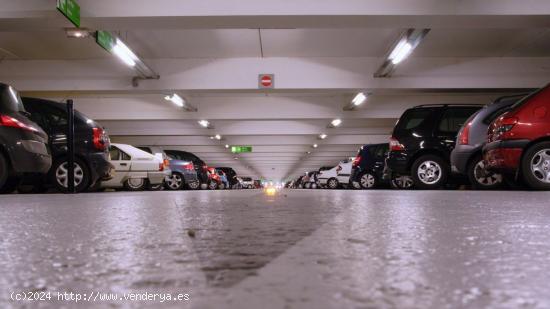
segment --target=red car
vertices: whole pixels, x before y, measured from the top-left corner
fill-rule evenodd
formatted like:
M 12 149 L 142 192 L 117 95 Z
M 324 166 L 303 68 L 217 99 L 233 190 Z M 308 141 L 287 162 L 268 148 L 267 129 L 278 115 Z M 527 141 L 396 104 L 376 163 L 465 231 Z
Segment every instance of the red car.
M 207 169 L 208 173 L 208 188 L 212 190 L 215 190 L 219 188 L 222 182 L 220 177 L 216 171 L 216 169 L 212 167 L 208 167 Z
M 501 172 L 508 175 L 513 175 L 517 179 L 522 178 L 532 189 L 546 190 L 550 189 L 550 84 L 531 94 L 513 105 L 509 111 L 498 118 L 490 125 L 488 132 L 488 140 L 483 150 L 484 154 L 484 159 L 489 169 Z

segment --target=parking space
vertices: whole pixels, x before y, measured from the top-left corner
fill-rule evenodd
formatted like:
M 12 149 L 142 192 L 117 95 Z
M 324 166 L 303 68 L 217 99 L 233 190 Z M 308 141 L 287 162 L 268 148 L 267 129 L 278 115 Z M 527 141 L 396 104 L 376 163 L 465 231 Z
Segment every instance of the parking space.
M 550 176 L 550 8 L 548 1 L 400 1 L 313 0 L 262 2 L 254 1 L 34 0 L 0 2 L 0 275 L 0 307 L 59 307 L 323 308 L 550 308 L 548 282 L 550 244 L 545 237 L 548 231 Z

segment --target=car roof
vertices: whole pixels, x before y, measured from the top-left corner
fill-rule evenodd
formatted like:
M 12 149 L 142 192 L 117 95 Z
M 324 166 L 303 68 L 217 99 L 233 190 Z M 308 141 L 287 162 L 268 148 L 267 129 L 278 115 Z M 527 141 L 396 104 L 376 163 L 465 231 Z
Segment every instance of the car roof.
M 482 107 L 485 105 L 481 104 L 461 103 L 444 103 L 442 104 L 430 104 L 418 105 L 411 108 L 409 109 L 415 109 L 439 107 Z

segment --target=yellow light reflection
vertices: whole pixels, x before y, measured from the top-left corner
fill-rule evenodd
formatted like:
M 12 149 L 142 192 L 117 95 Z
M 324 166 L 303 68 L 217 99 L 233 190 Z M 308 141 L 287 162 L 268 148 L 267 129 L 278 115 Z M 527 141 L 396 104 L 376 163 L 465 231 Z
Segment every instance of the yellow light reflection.
M 265 191 L 265 193 L 269 196 L 274 196 L 277 192 L 276 188 L 272 187 L 267 187 Z

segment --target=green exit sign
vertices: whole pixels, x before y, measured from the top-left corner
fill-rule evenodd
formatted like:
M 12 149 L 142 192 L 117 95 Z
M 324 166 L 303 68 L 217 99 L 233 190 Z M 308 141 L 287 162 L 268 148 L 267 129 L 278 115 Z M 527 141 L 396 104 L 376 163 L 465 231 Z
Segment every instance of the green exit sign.
M 231 149 L 232 153 L 247 153 L 252 152 L 252 146 L 232 146 Z
M 115 43 L 115 39 L 109 31 L 100 31 L 102 30 L 98 31 L 97 30 L 96 39 L 97 44 L 104 48 L 106 50 L 110 52 L 111 52 L 112 49 Z
M 80 7 L 76 2 L 75 0 L 57 0 L 57 9 L 71 21 L 76 27 L 80 27 Z

